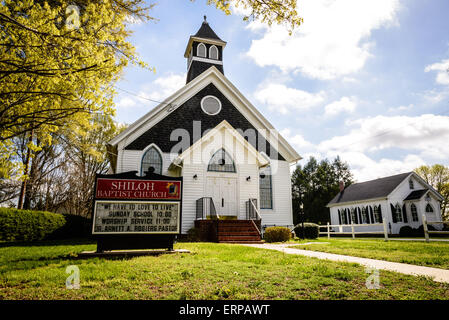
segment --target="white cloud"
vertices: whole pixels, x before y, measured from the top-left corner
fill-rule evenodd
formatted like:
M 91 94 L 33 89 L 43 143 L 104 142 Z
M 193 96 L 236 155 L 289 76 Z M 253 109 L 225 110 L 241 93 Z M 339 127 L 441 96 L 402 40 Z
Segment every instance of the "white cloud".
M 353 174 L 357 181 L 361 182 L 410 171 L 422 165 L 426 164 L 424 160 L 413 154 L 406 155 L 406 156 L 399 160 L 384 158 L 376 161 L 361 152 L 345 152 L 341 153 L 331 152 L 327 156 L 331 158 L 336 157 L 338 154 L 342 160 L 348 163 Z
M 404 106 L 404 105 L 394 108 L 390 108 L 389 107 L 388 112 L 398 112 L 409 111 L 414 108 L 414 104 L 409 104 L 408 106 Z
M 291 129 L 287 128 L 284 129 L 280 131 L 280 133 L 285 139 L 299 151 L 303 151 L 304 149 L 308 149 L 313 148 L 313 145 L 302 136 L 303 135 L 298 134 L 292 135 Z
M 396 14 L 399 8 L 399 0 L 349 0 L 345 1 L 337 0 L 304 0 L 298 2 L 298 11 L 304 19 L 304 23 L 290 37 L 284 27 L 274 25 L 270 28 L 256 20 L 247 27 L 254 32 L 264 31 L 263 37 L 257 40 L 253 40 L 248 54 L 259 66 L 275 65 L 285 71 L 301 72 L 309 77 L 321 79 L 330 79 L 355 73 L 363 67 L 367 59 L 371 56 L 370 49 L 374 44 L 369 38 L 373 30 L 388 26 L 397 23 Z
M 270 110 L 279 112 L 282 114 L 286 114 L 291 110 L 305 110 L 321 104 L 324 100 L 325 94 L 323 90 L 317 93 L 311 93 L 298 89 L 290 88 L 283 84 L 270 83 L 262 85 L 254 94 L 255 98 L 260 102 L 267 105 Z
M 425 67 L 425 72 L 436 71 L 437 71 L 436 82 L 439 84 L 445 85 L 449 85 L 449 59 L 448 59 L 441 61 L 442 62 L 432 64 Z
M 131 92 L 135 92 L 135 95 L 130 95 L 127 93 L 123 93 L 124 97 L 119 100 L 116 104 L 118 109 L 140 108 L 144 107 L 153 106 L 158 103 L 156 101 L 162 101 L 171 95 L 183 86 L 185 85 L 186 73 L 178 74 L 174 74 L 172 73 L 158 78 L 151 82 L 142 84 L 137 92 L 129 90 Z M 156 100 L 155 102 L 150 101 L 146 99 Z
M 136 105 L 136 101 L 134 99 L 127 97 L 123 97 L 125 98 L 121 98 L 119 102 L 116 104 L 117 108 L 123 108 L 121 109 L 133 107 Z
M 178 74 L 173 74 L 173 73 L 166 76 L 160 77 L 148 84 L 143 85 L 139 95 L 155 100 L 162 100 L 166 98 L 174 93 L 179 89 L 185 85 L 186 77 L 186 73 Z
M 348 134 L 334 137 L 319 144 L 318 149 L 322 152 L 332 151 L 345 152 L 369 152 L 397 148 L 409 151 L 412 150 L 419 153 L 420 156 L 427 159 L 444 160 L 449 159 L 449 149 L 446 142 L 449 141 L 449 117 L 430 114 L 423 115 L 414 117 L 402 116 L 395 116 L 391 117 L 381 116 L 360 119 L 352 121 L 347 121 L 346 126 L 353 128 Z
M 333 116 L 343 112 L 351 113 L 355 111 L 357 105 L 355 97 L 343 97 L 339 100 L 333 102 L 325 106 L 325 115 L 328 116 Z

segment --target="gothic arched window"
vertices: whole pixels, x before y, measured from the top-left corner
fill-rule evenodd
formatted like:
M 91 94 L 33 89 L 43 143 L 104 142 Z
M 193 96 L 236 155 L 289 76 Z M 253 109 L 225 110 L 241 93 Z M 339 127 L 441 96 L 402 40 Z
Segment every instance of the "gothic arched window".
M 201 44 L 198 44 L 197 49 L 197 56 L 206 58 L 206 47 L 203 43 L 199 43 Z
M 230 156 L 224 149 L 220 149 L 212 156 L 210 161 L 209 162 L 207 171 L 224 172 L 236 172 L 234 163 L 231 157 Z
M 212 59 L 217 60 L 219 59 L 219 55 L 218 48 L 214 45 L 212 45 L 209 49 L 209 58 Z
M 145 153 L 142 158 L 141 173 L 142 176 L 146 171 L 151 171 L 151 168 L 153 168 L 153 172 L 157 174 L 162 174 L 162 157 L 159 151 L 154 147 L 150 147 Z

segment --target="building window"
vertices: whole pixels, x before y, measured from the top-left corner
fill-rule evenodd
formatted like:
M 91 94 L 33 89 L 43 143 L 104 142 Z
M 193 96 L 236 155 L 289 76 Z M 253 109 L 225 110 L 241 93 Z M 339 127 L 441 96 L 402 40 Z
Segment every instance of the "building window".
M 412 216 L 412 221 L 418 221 L 418 214 L 416 205 L 412 203 L 410 207 Z
M 427 204 L 426 207 L 425 211 L 427 212 L 425 213 L 434 213 L 434 211 L 433 207 L 429 204 Z
M 206 58 L 206 47 L 203 43 L 199 43 L 201 44 L 198 44 L 197 49 L 197 56 Z
M 376 223 L 380 223 L 382 222 L 381 207 L 379 204 L 378 206 L 374 206 L 374 215 L 375 221 Z
M 204 112 L 209 115 L 214 115 L 218 114 L 221 110 L 222 107 L 221 102 L 217 97 L 210 95 L 203 97 L 200 104 L 203 111 Z
M 272 178 L 270 165 L 266 167 L 260 169 L 259 174 L 260 199 L 260 205 L 261 209 L 272 209 L 273 207 L 272 194 Z
M 401 222 L 403 221 L 402 212 L 401 208 L 399 204 L 396 204 L 394 212 L 396 217 L 396 222 Z
M 412 179 L 409 180 L 409 185 L 410 189 L 414 189 L 414 183 Z
M 232 159 L 229 155 L 224 149 L 220 149 L 212 156 L 210 161 L 209 162 L 207 171 L 222 172 L 236 172 L 234 163 Z
M 362 207 L 361 213 L 362 217 L 362 224 L 369 224 L 369 220 L 367 208 L 366 207 Z
M 218 60 L 219 59 L 219 55 L 218 48 L 214 45 L 212 45 L 209 49 L 209 58 L 212 59 Z
M 350 211 L 351 213 L 351 223 L 357 224 L 357 213 L 355 209 L 353 208 L 352 207 Z
M 157 174 L 162 174 L 162 157 L 160 153 L 156 148 L 152 147 L 145 152 L 145 153 L 142 159 L 141 171 L 141 175 L 145 175 L 143 174 L 148 171 L 152 171 Z

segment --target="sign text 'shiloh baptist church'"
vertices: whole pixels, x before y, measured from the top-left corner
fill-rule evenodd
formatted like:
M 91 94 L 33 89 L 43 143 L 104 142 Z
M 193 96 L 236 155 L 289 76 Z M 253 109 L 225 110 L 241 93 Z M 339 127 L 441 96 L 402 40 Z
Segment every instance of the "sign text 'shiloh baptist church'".
M 185 234 L 195 225 L 195 221 L 205 221 L 218 217 L 220 221 L 251 226 L 260 230 L 264 225 L 293 226 L 290 166 L 301 159 L 295 150 L 274 128 L 269 122 L 224 75 L 223 58 L 226 43 L 217 36 L 205 19 L 197 33 L 190 37 L 184 55 L 187 60 L 187 78 L 186 85 L 171 95 L 109 142 L 116 155 L 112 172 L 116 174 L 136 170 L 142 175 L 149 170 L 156 174 L 183 178 L 182 193 L 182 218 L 181 233 Z M 147 190 L 137 190 L 141 192 L 154 192 Z M 240 240 L 252 238 L 242 236 Z M 253 234 L 249 228 L 248 234 Z

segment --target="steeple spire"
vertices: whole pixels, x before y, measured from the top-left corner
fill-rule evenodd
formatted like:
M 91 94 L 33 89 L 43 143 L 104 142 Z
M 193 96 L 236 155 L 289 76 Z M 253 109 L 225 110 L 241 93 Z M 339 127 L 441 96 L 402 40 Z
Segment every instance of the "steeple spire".
M 184 55 L 187 59 L 187 83 L 189 82 L 203 72 L 213 66 L 223 73 L 223 50 L 226 44 L 226 42 L 220 39 L 207 22 L 207 16 L 204 14 L 204 20 L 196 34 L 190 36 L 188 44 Z

